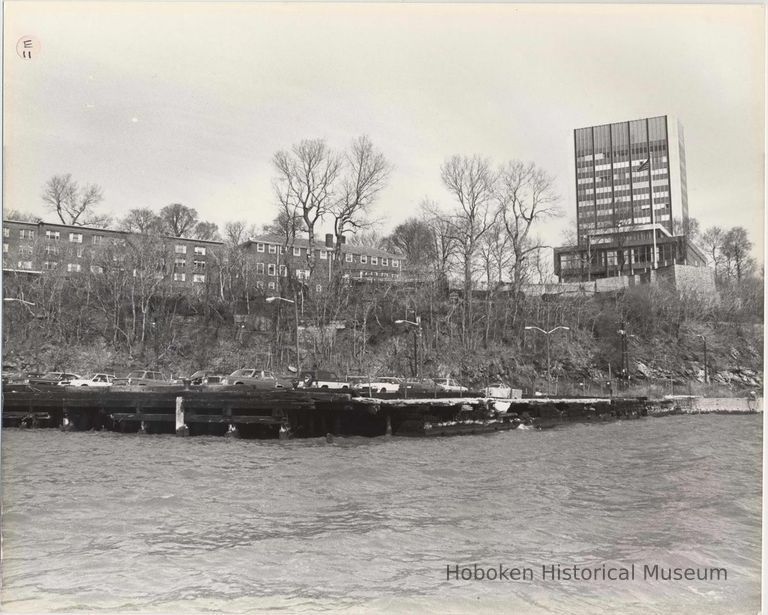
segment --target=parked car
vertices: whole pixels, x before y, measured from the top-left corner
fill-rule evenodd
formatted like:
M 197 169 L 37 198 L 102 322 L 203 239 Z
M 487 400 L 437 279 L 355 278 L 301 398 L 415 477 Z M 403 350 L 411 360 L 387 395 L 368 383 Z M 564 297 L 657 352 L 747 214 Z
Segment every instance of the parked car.
M 238 369 L 224 379 L 221 384 L 232 385 L 245 385 L 254 386 L 260 388 L 290 388 L 290 383 L 276 377 L 273 372 L 265 370 L 253 369 Z
M 310 370 L 302 372 L 296 386 L 299 388 L 320 388 L 342 390 L 347 390 L 352 387 L 349 382 L 339 377 L 333 372 L 321 370 Z
M 435 378 L 434 380 L 439 390 L 449 392 L 463 393 L 468 391 L 467 387 L 460 384 L 452 378 L 449 377 L 445 378 Z
M 74 379 L 70 381 L 65 381 L 59 382 L 59 386 L 74 386 L 97 387 L 111 387 L 115 378 L 114 375 L 103 373 L 98 373 L 89 378 Z
M 203 370 L 199 370 L 190 375 L 188 378 L 178 378 L 176 382 L 183 383 L 187 382 L 192 385 L 220 385 L 224 382 L 225 376 L 212 371 Z
M 410 378 L 405 380 L 400 390 L 408 397 L 434 397 L 440 390 L 435 380 L 428 378 Z
M 352 386 L 361 391 L 366 392 L 369 390 L 373 393 L 396 393 L 400 391 L 402 379 L 394 377 L 378 376 L 369 378 L 365 377 L 358 377 L 350 380 Z
M 61 384 L 67 384 L 71 381 L 77 379 L 81 379 L 80 375 L 73 373 L 51 371 L 37 377 L 32 377 L 28 379 L 28 384 L 32 386 L 55 386 Z
M 115 378 L 113 381 L 113 385 L 129 385 L 133 386 L 162 385 L 172 384 L 173 383 L 160 372 L 147 370 L 137 370 L 129 373 L 127 377 L 123 378 Z

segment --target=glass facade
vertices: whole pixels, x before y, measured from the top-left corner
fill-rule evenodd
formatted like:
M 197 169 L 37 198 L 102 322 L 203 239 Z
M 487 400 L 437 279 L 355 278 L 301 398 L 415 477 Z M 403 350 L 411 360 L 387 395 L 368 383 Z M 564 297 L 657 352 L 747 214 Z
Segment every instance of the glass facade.
M 586 245 L 591 235 L 605 229 L 625 229 L 644 224 L 660 224 L 673 234 L 672 194 L 670 183 L 670 147 L 678 148 L 680 163 L 681 203 L 674 203 L 686 229 L 688 214 L 685 175 L 684 145 L 681 128 L 677 130 L 678 141 L 670 143 L 667 116 L 637 120 L 574 130 L 576 177 L 577 225 L 579 245 Z

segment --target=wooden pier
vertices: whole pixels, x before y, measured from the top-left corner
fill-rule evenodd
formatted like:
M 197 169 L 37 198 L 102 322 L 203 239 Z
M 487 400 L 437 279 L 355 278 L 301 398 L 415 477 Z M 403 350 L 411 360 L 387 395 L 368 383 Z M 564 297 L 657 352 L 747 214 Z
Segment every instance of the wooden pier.
M 576 421 L 600 421 L 647 416 L 648 406 L 642 399 L 520 399 L 502 400 L 479 397 L 408 399 L 359 397 L 352 392 L 330 392 L 325 389 L 267 390 L 241 386 L 209 388 L 180 387 L 115 387 L 102 389 L 75 387 L 17 387 L 4 390 L 2 424 L 7 427 L 50 427 L 76 431 L 105 430 L 129 433 L 165 433 L 181 435 L 215 435 L 250 438 L 310 438 L 331 435 L 381 436 L 386 434 L 423 437 L 485 433 L 513 429 L 521 425 L 545 428 Z

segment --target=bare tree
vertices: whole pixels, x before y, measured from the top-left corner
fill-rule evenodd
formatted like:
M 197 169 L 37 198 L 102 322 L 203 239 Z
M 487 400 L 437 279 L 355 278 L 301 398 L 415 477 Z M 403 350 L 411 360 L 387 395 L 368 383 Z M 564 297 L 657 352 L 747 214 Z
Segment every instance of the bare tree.
M 553 189 L 553 180 L 544 170 L 537 168 L 535 164 L 512 161 L 502 167 L 499 174 L 498 196 L 503 222 L 510 239 L 512 249 L 514 253 L 513 274 L 513 284 L 518 291 L 523 281 L 523 276 L 528 256 L 545 246 L 531 237 L 531 230 L 537 222 L 559 215 L 559 210 L 556 205 L 558 198 Z
M 13 209 L 7 209 L 3 214 L 3 218 L 7 220 L 11 220 L 16 221 L 37 223 L 42 222 L 42 218 L 36 215 L 21 211 Z
M 392 247 L 389 242 L 389 238 L 384 236 L 375 228 L 367 228 L 362 230 L 361 230 L 347 238 L 347 244 L 355 246 L 359 246 L 380 249 L 391 249 Z
M 745 277 L 752 273 L 754 269 L 754 261 L 749 254 L 753 244 L 749 239 L 747 231 L 742 227 L 734 227 L 725 234 L 722 247 L 722 253 L 726 260 L 727 269 L 729 277 L 735 277 L 737 281 L 741 281 Z
M 397 226 L 386 240 L 386 248 L 404 255 L 410 270 L 417 273 L 424 273 L 431 269 L 435 261 L 436 251 L 434 231 L 429 223 L 422 219 L 413 217 L 408 219 Z
M 163 226 L 163 232 L 168 235 L 174 237 L 189 237 L 194 230 L 198 222 L 198 214 L 196 210 L 179 203 L 173 203 L 162 208 L 159 215 Z
M 248 226 L 247 221 L 239 220 L 226 223 L 224 227 L 224 241 L 233 246 L 237 246 L 247 240 L 251 236 L 256 234 L 253 226 Z
M 96 214 L 93 210 L 103 199 L 103 191 L 101 187 L 95 184 L 87 184 L 81 188 L 76 181 L 72 179 L 71 174 L 54 176 L 45 183 L 42 198 L 48 208 L 56 213 L 63 224 L 74 225 L 106 226 L 109 222 L 109 217 Z
M 714 269 L 715 276 L 718 277 L 722 271 L 724 263 L 724 256 L 722 252 L 725 237 L 725 233 L 721 227 L 717 226 L 713 226 L 706 229 L 701 238 L 701 242 L 707 254 L 709 260 Z
M 440 208 L 439 204 L 428 199 L 424 199 L 421 204 L 421 209 L 425 222 L 430 226 L 432 233 L 432 250 L 434 254 L 433 271 L 435 279 L 443 286 L 447 286 L 449 277 L 458 255 L 458 243 L 454 235 L 454 226 L 452 220 Z
M 455 155 L 441 165 L 441 177 L 444 185 L 459 203 L 451 218 L 454 237 L 459 247 L 459 255 L 463 271 L 463 283 L 464 299 L 462 325 L 463 336 L 465 345 L 471 346 L 473 272 L 473 261 L 480 238 L 491 228 L 497 217 L 499 211 L 494 208 L 497 176 L 486 159 L 475 156 L 471 158 Z
M 130 210 L 120 222 L 118 227 L 122 230 L 133 233 L 148 234 L 158 234 L 161 232 L 162 224 L 161 220 L 157 214 L 152 210 L 148 208 L 136 208 Z
M 215 223 L 201 221 L 196 224 L 194 228 L 193 235 L 195 239 L 210 241 L 218 241 L 220 238 L 218 227 Z
M 343 242 L 342 238 L 347 234 L 353 234 L 371 223 L 367 218 L 371 206 L 380 192 L 385 187 L 391 168 L 382 153 L 374 149 L 372 142 L 365 136 L 361 136 L 353 142 L 350 149 L 344 156 L 344 168 L 339 195 L 330 208 L 334 223 L 334 233 L 336 240 L 335 252 L 337 262 L 341 263 L 340 255 Z
M 278 151 L 273 158 L 273 164 L 277 173 L 273 185 L 281 211 L 292 212 L 303 221 L 304 227 L 308 235 L 307 268 L 312 276 L 316 265 L 314 252 L 316 225 L 328 212 L 336 196 L 334 190 L 342 169 L 342 163 L 339 157 L 329 149 L 324 140 L 316 139 L 302 141 L 292 147 L 290 151 Z M 292 213 L 288 219 L 295 219 Z

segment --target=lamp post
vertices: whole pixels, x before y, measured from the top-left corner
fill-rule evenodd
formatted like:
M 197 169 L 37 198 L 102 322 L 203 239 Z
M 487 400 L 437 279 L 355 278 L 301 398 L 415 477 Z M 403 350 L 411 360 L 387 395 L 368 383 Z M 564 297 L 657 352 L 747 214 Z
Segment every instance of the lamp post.
M 697 334 L 697 337 L 701 338 L 703 342 L 704 358 L 704 383 L 707 384 L 709 383 L 708 356 L 707 355 L 707 341 L 704 335 L 700 334 Z
M 570 330 L 570 328 L 566 326 L 558 326 L 548 331 L 546 331 L 536 326 L 525 326 L 524 330 L 535 330 L 540 332 L 546 336 L 547 360 L 547 375 L 548 393 L 551 393 L 551 374 L 550 351 L 550 335 L 557 330 Z
M 418 345 L 421 341 L 422 337 L 421 317 L 417 315 L 414 321 L 403 319 L 394 320 L 395 324 L 401 324 L 413 326 L 417 328 L 417 330 L 414 335 L 414 365 L 417 379 L 420 375 L 420 365 L 418 349 Z
M 279 296 L 266 297 L 266 303 L 272 303 L 276 301 L 280 301 L 294 305 L 295 323 L 296 363 L 297 374 L 301 373 L 300 365 L 301 361 L 300 359 L 299 336 L 299 327 L 298 306 L 296 301 Z

